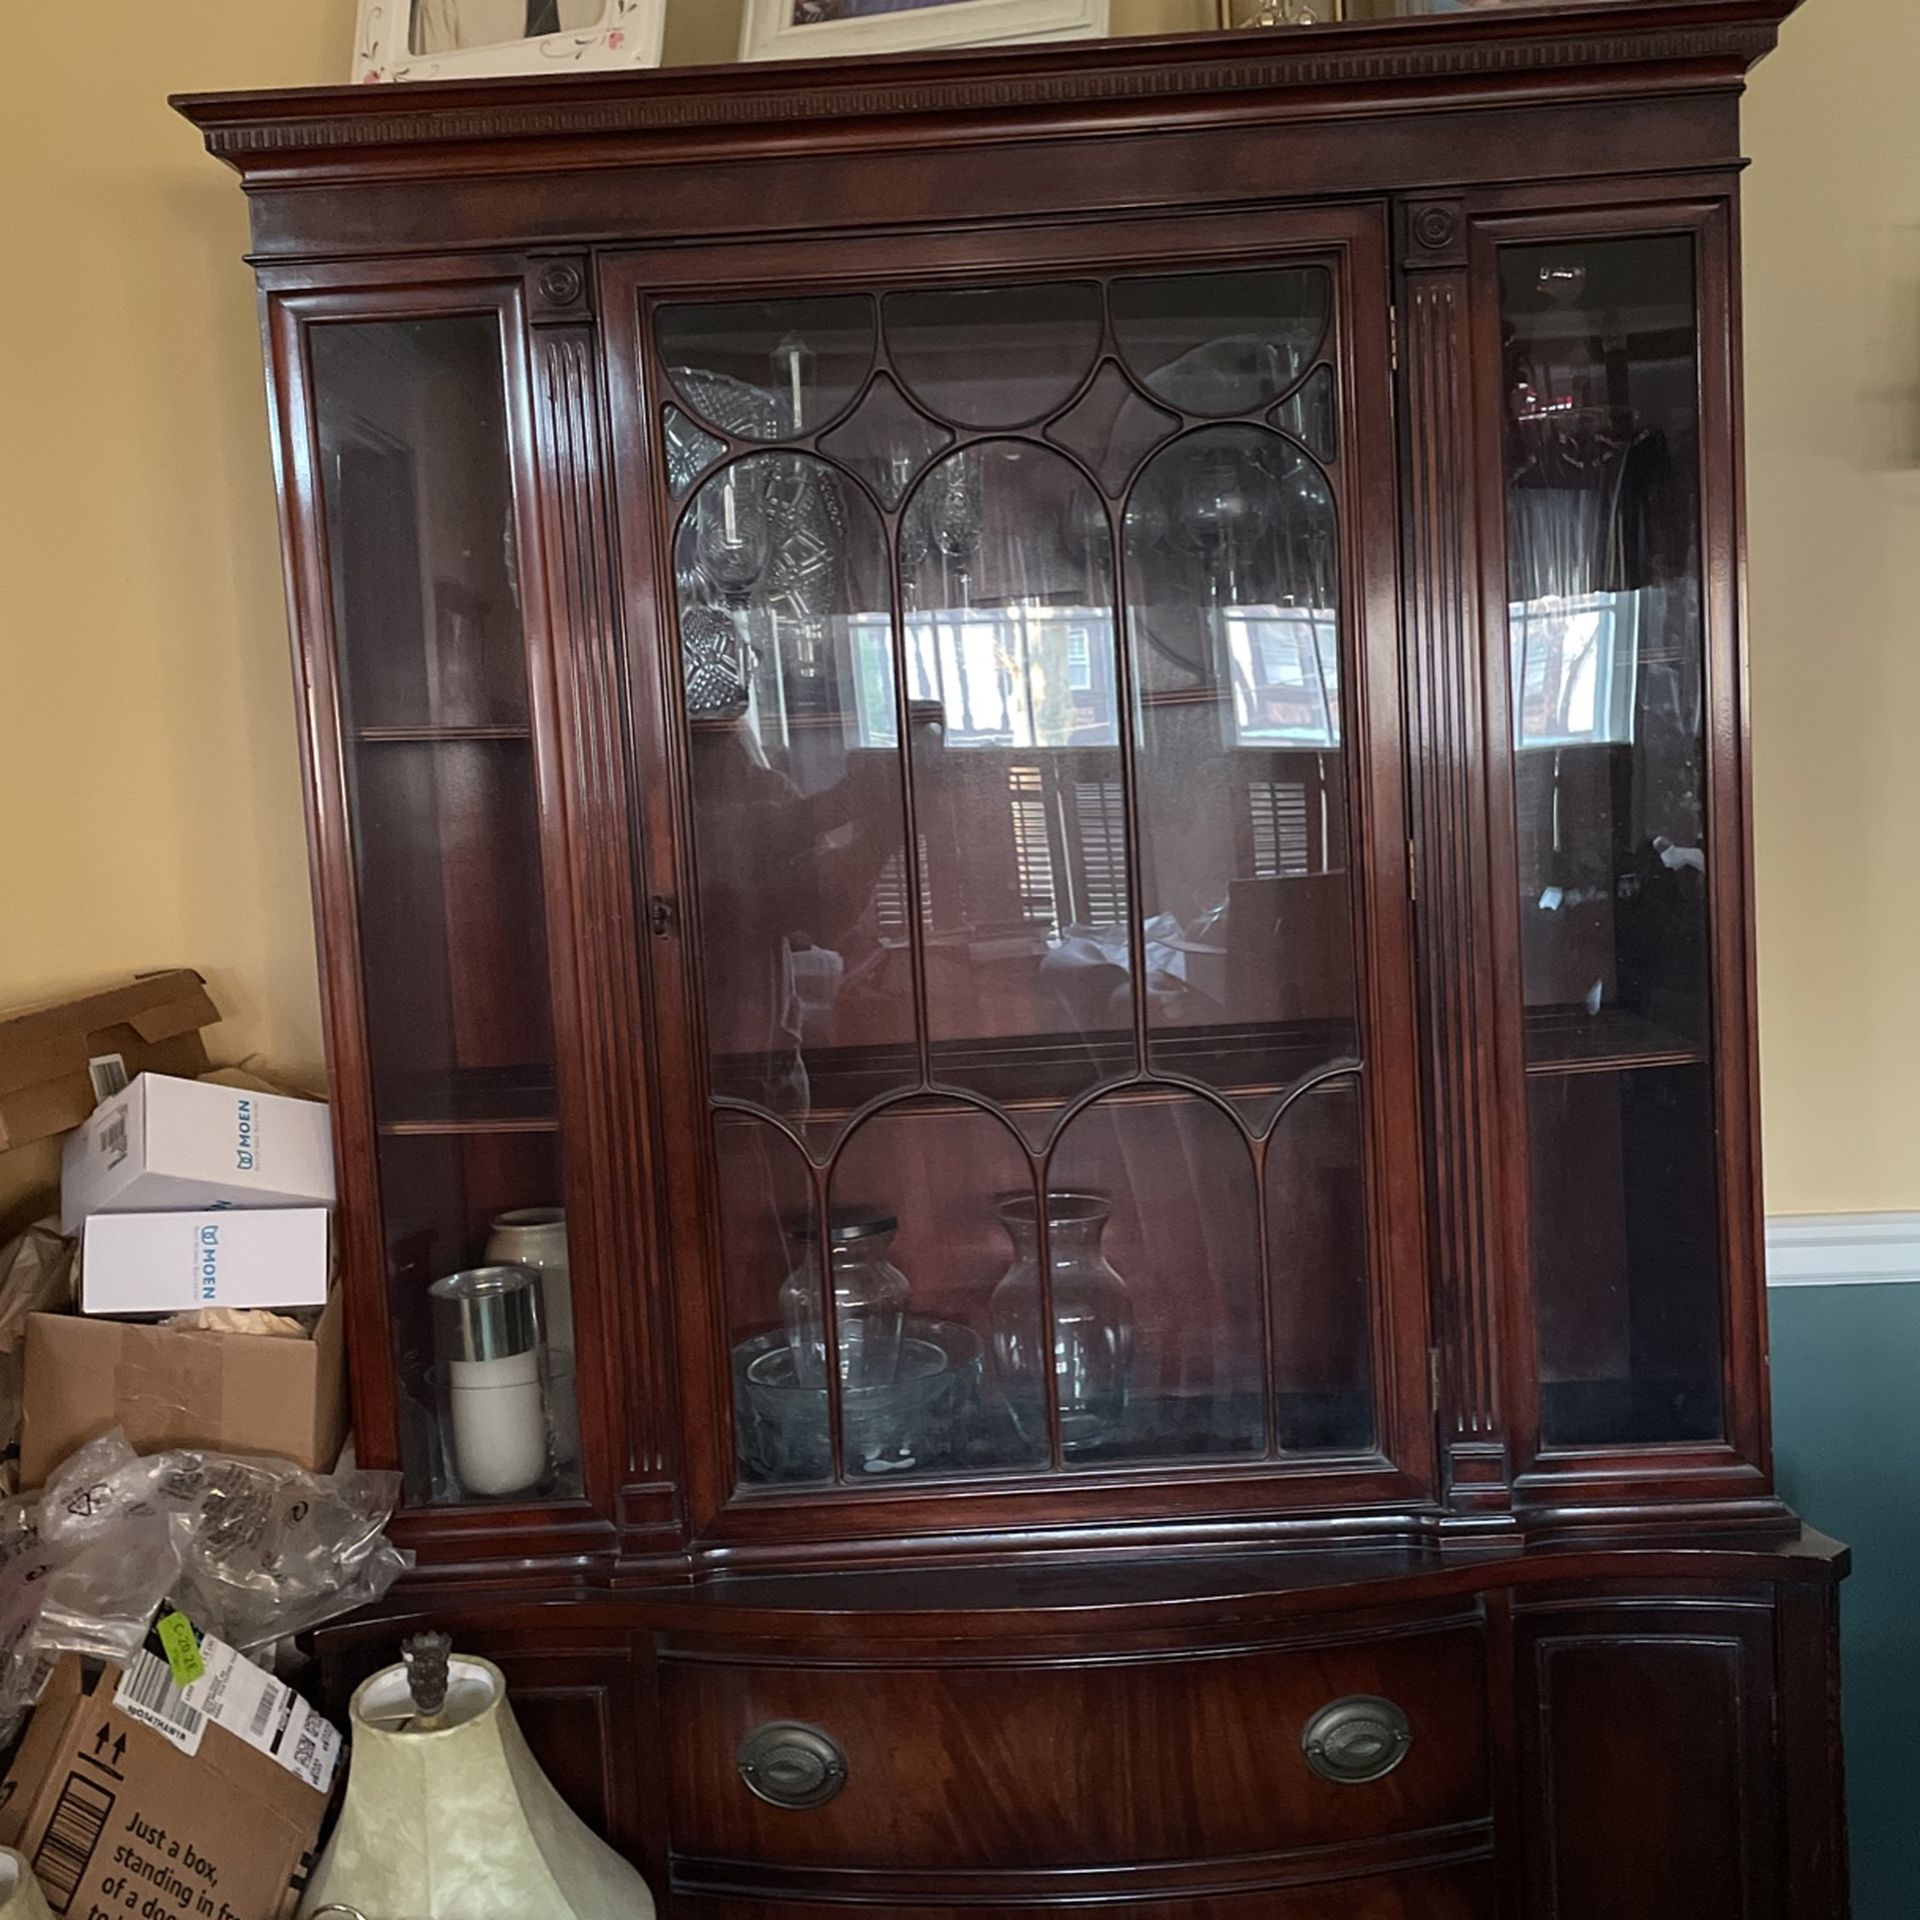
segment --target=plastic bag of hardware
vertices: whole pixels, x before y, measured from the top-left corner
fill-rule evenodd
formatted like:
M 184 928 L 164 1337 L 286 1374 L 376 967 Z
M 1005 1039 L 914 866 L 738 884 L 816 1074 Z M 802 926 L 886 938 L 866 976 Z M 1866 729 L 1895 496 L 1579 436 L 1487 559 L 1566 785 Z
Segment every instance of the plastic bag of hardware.
M 34 1703 L 58 1654 L 71 1651 L 124 1662 L 141 1645 L 156 1609 L 170 1596 L 205 1627 L 243 1652 L 301 1632 L 379 1598 L 411 1563 L 383 1534 L 400 1493 L 399 1475 L 348 1470 L 321 1476 L 281 1461 L 180 1450 L 141 1458 L 117 1431 L 74 1453 L 39 1497 L 0 1502 L 0 1742 Z
M 273 1459 L 243 1459 L 209 1453 L 177 1453 L 161 1457 L 175 1464 L 161 1489 L 184 1570 L 178 1595 L 194 1618 L 243 1653 L 304 1631 L 381 1598 L 413 1561 L 392 1545 L 383 1532 L 401 1496 L 401 1475 L 345 1468 L 324 1476 Z
M 61 1236 L 51 1221 L 32 1226 L 0 1248 L 0 1449 L 12 1449 L 19 1435 L 23 1395 L 22 1354 L 27 1319 L 32 1313 L 57 1310 L 70 1302 L 73 1242 Z M 12 1493 L 17 1482 L 9 1477 L 4 1490 Z M 1 1470 L 11 1475 L 14 1470 L 10 1462 Z

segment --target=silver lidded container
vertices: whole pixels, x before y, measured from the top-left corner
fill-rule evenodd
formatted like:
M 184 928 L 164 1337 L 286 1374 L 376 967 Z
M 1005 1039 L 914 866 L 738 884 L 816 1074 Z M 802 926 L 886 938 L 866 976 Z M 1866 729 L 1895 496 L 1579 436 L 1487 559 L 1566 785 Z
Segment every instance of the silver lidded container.
M 547 1404 L 547 1372 L 539 1274 L 529 1267 L 495 1266 L 457 1272 L 434 1282 L 430 1289 L 443 1402 L 443 1424 L 452 1468 L 462 1491 L 469 1497 L 498 1498 L 532 1491 L 548 1478 L 552 1465 L 551 1426 Z

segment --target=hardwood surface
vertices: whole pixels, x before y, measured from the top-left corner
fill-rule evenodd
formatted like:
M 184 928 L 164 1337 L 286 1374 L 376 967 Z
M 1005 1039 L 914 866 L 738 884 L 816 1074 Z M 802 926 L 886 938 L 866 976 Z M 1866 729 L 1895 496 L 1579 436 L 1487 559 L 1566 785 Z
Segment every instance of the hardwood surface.
M 1835 1920 L 1847 1911 L 1835 1645 L 1844 1551 L 1800 1529 L 1773 1492 L 1759 1239 L 1739 503 L 1737 95 L 1789 0 L 1626 0 L 1297 30 L 703 71 L 195 98 L 179 104 L 248 188 L 261 284 L 325 980 L 359 1457 L 407 1469 L 416 1578 L 318 1649 L 336 1698 L 428 1619 L 504 1665 L 532 1745 L 570 1802 L 639 1861 L 671 1916 L 1122 1913 L 1144 1920 Z M 988 508 L 958 598 L 984 619 L 1040 564 L 1054 600 L 1110 604 L 1080 695 L 1112 694 L 1112 733 L 1037 745 L 1017 768 L 934 740 L 903 672 L 845 760 L 846 712 L 806 708 L 763 767 L 690 698 L 681 652 L 701 487 L 765 450 L 843 475 L 860 553 L 836 617 L 892 627 L 952 581 L 914 548 L 916 507 L 851 421 L 910 418 L 920 465 L 1014 452 L 1055 477 L 1045 513 Z M 1057 1376 L 1021 1448 L 865 1475 L 837 1368 L 825 1370 L 817 1460 L 786 1482 L 742 1470 L 735 1349 L 773 1329 L 797 1212 L 885 1196 L 920 1309 L 979 1323 L 1008 1254 L 993 1205 L 1068 1180 L 1119 1194 L 1109 1248 L 1172 1390 L 1139 1444 L 1074 1456 Z M 1292 387 L 1230 417 L 1296 454 L 1337 562 L 1338 737 L 1205 750 L 1240 709 L 1128 625 L 1156 559 L 1129 524 L 1154 454 L 1224 430 L 1130 362 L 1126 315 L 1169 279 L 1280 270 L 1325 276 L 1329 309 Z M 1540 754 L 1508 650 L 1519 550 L 1513 260 L 1543 245 L 1550 314 L 1527 338 L 1592 354 L 1598 444 L 1666 462 L 1598 590 L 1655 596 L 1672 631 L 1633 687 L 1697 685 L 1697 778 L 1648 774 L 1644 715 Z M 566 1204 L 582 1434 L 577 1479 L 507 1503 L 437 1499 L 424 1285 L 477 1255 L 493 1211 Z M 1241 934 L 1187 947 L 1219 1017 L 1171 1026 L 1143 991 L 1065 1023 L 1037 965 L 1048 861 L 1124 931 L 1132 979 L 1150 958 L 1135 906 L 1191 913 L 1220 860 Z M 677 337 L 752 360 L 753 303 L 808 300 L 854 332 L 805 373 L 832 402 L 774 437 L 703 415 Z M 768 1084 L 756 934 L 859 917 L 859 987 L 803 1045 L 806 1110 Z M 1393 1700 L 1413 1727 L 1401 1766 L 1364 1786 L 1320 1780 L 1300 1746 L 1311 1715 L 1356 1695 Z M 847 1756 L 845 1791 L 809 1812 L 769 1806 L 736 1770 L 746 1735 L 791 1720 Z M 1606 291 L 1611 246 L 1651 236 L 1690 262 L 1692 326 Z M 994 364 L 1042 397 L 1012 426 L 967 413 Z M 1607 891 L 1562 902 L 1567 848 L 1583 833 L 1613 861 Z M 459 383 L 405 357 L 447 325 L 483 348 Z M 943 332 L 938 296 L 982 287 L 986 346 Z M 1695 972 L 1639 888 L 1706 928 Z M 668 440 L 698 416 L 706 448 L 677 492 Z M 1653 834 L 1677 806 L 1702 825 L 1663 867 Z M 1536 416 L 1580 415 L 1579 366 Z

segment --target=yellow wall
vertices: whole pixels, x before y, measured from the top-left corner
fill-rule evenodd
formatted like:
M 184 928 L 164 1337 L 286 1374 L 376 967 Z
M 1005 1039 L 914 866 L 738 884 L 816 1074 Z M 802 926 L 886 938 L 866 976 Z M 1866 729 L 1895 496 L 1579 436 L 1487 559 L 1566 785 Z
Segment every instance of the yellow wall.
M 0 113 L 0 243 L 12 269 L 0 341 L 0 1006 L 139 966 L 203 966 L 229 1019 L 214 1037 L 221 1054 L 311 1069 L 321 1046 L 283 614 L 241 194 L 163 102 L 170 90 L 319 83 L 342 77 L 354 0 L 193 0 L 191 5 L 117 7 L 96 36 L 76 36 L 65 9 L 11 8 L 5 111 Z M 1920 816 L 1920 756 L 1906 738 L 1906 700 L 1920 692 L 1920 650 L 1907 645 L 1902 595 L 1920 584 L 1920 431 L 1915 422 L 1920 132 L 1905 95 L 1920 54 L 1920 19 L 1904 0 L 1813 0 L 1753 93 L 1750 208 L 1756 728 L 1760 752 L 1760 857 L 1771 1200 L 1783 1210 L 1920 1206 L 1920 1166 L 1911 1165 L 1920 1088 L 1920 1001 L 1906 990 L 1920 901 L 1908 878 L 1908 819 Z M 738 0 L 678 0 L 667 53 L 677 63 L 730 56 Z M 1116 25 L 1136 33 L 1209 24 L 1214 0 L 1116 0 Z M 0 1159 L 0 1218 L 21 1213 L 53 1162 L 35 1152 Z
M 1750 90 L 1746 205 L 1752 644 L 1763 1063 L 1769 1207 L 1778 1212 L 1920 1208 L 1920 883 L 1920 744 L 1913 727 L 1920 706 L 1920 394 L 1920 126 L 1912 86 L 1920 58 L 1920 13 L 1906 0 L 1808 0 Z

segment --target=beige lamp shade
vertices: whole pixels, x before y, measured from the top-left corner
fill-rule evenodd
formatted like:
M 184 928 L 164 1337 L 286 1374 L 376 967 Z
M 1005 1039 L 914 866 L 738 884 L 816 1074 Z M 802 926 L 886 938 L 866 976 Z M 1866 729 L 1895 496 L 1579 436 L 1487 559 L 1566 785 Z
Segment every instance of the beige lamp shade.
M 362 1684 L 351 1704 L 353 1748 L 346 1798 L 339 1823 L 300 1908 L 303 1918 L 338 1908 L 375 1920 L 651 1920 L 655 1906 L 642 1876 L 572 1814 L 533 1759 L 511 1711 L 502 1674 L 488 1661 L 454 1655 L 443 1711 L 424 1721 L 414 1709 L 405 1667 L 390 1667 Z
M 28 1862 L 21 1854 L 10 1848 L 0 1848 L 0 1920 L 52 1920 L 52 1916 Z

